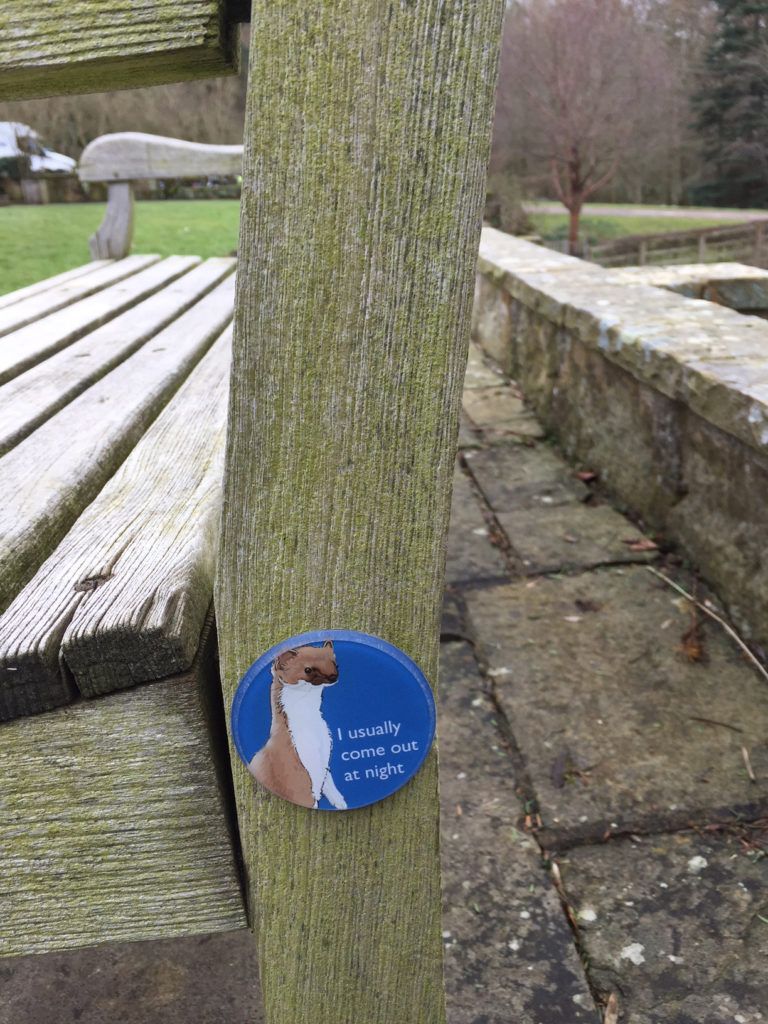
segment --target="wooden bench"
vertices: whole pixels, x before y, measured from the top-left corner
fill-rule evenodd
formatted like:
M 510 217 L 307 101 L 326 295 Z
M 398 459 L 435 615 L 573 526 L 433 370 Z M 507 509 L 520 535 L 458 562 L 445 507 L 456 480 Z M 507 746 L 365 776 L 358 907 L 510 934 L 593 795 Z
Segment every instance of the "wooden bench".
M 14 882 L 6 894 L 0 930 L 0 952 L 9 954 L 87 944 L 114 938 L 145 938 L 243 926 L 246 916 L 231 843 L 232 798 L 211 612 L 220 509 L 234 289 L 234 259 L 142 256 L 98 260 L 0 298 L 0 480 L 8 496 L 0 515 L 0 720 L 8 721 L 75 703 L 73 711 L 16 721 L 0 729 L 0 773 L 6 781 L 4 795 L 18 811 L 0 846 L 0 865 Z M 91 154 L 122 154 L 115 176 L 130 179 L 150 152 L 159 174 L 184 177 L 193 165 L 196 145 L 135 134 L 95 140 L 82 164 L 99 177 Z M 218 174 L 228 167 L 229 148 L 203 147 Z M 102 869 L 82 862 L 82 828 L 88 823 L 88 844 Z M 83 700 L 151 681 L 163 682 L 100 701 Z
M 78 176 L 83 183 L 107 183 L 107 206 L 102 224 L 90 240 L 91 254 L 94 260 L 108 257 L 119 258 L 127 256 L 132 242 L 134 210 L 134 183 L 138 181 L 180 179 L 194 180 L 201 177 L 239 175 L 242 169 L 242 145 L 224 146 L 203 144 L 134 132 L 125 132 L 103 136 L 93 141 L 85 148 L 78 166 Z
M 133 256 L 95 263 L 2 298 L 2 381 L 0 389 L 0 482 L 6 495 L 0 513 L 0 718 L 0 776 L 3 780 L 0 866 L 5 884 L 0 919 L 0 951 L 9 954 L 87 944 L 114 938 L 146 938 L 242 926 L 245 913 L 231 839 L 231 784 L 210 614 L 221 499 L 235 260 L 227 258 Z
M 94 143 L 81 162 L 81 176 L 110 183 L 107 217 L 91 247 L 97 262 L 0 301 L 0 717 L 0 895 L 0 953 L 240 927 L 255 924 L 267 1024 L 443 1024 L 436 756 L 393 798 L 346 815 L 309 812 L 256 787 L 226 740 L 225 723 L 240 676 L 271 645 L 310 628 L 349 628 L 380 635 L 416 660 L 434 686 L 449 506 L 503 4 L 498 0 L 382 5 L 373 0 L 321 0 L 315 4 L 253 2 L 231 373 L 229 367 L 234 261 L 129 255 L 132 180 L 171 172 L 145 138 L 143 158 L 127 168 L 114 140 Z M 51 0 L 42 11 L 13 5 L 0 38 L 0 99 L 171 81 L 234 70 L 241 5 L 225 0 L 200 0 L 193 5 L 151 0 L 137 7 L 101 0 Z M 222 671 L 217 672 L 209 609 L 213 582 Z

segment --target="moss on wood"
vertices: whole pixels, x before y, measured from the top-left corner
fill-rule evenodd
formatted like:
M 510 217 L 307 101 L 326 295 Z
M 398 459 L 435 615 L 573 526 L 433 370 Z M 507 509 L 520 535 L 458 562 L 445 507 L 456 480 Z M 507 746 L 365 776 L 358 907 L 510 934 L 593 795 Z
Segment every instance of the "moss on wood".
M 0 100 L 5 100 L 131 88 L 236 73 L 238 58 L 238 34 L 222 0 L 150 0 L 139 5 L 131 0 L 51 0 L 38 6 L 22 0 L 12 0 L 0 7 Z
M 227 704 L 247 666 L 271 644 L 309 628 L 346 627 L 378 634 L 407 651 L 436 682 L 439 613 L 442 596 L 445 542 L 459 403 L 467 350 L 469 307 L 480 223 L 502 3 L 491 0 L 451 0 L 447 3 L 326 0 L 312 5 L 258 1 L 254 4 L 223 540 L 218 596 Z M 443 1020 L 437 823 L 436 760 L 434 754 L 419 775 L 391 800 L 348 814 L 310 813 L 257 790 L 241 764 L 234 769 L 251 903 L 258 929 L 261 973 L 269 1024 L 312 1020 L 318 1024 L 437 1024 Z

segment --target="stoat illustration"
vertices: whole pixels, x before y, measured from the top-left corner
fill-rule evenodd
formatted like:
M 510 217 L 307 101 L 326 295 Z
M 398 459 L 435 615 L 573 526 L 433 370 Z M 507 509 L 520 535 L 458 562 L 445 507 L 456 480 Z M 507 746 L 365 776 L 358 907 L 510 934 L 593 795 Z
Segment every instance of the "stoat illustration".
M 332 641 L 326 641 L 319 647 L 308 645 L 283 652 L 274 661 L 272 667 L 271 703 L 272 719 L 270 735 L 266 743 L 249 762 L 249 770 L 258 781 L 277 794 L 302 806 L 317 808 L 321 796 L 325 796 L 335 809 L 346 809 L 345 800 L 336 787 L 330 771 L 332 736 L 320 710 L 323 692 L 338 681 L 338 670 Z

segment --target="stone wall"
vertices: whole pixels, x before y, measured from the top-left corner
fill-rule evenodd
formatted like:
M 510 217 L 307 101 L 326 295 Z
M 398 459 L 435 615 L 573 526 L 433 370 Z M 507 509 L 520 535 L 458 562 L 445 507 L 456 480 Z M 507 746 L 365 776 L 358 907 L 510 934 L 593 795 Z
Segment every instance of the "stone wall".
M 759 643 L 768 646 L 768 554 L 764 555 L 768 507 L 768 323 L 758 317 L 741 315 L 732 309 L 630 280 L 660 273 L 660 268 L 641 268 L 645 272 L 610 271 L 486 229 L 481 244 L 473 324 L 474 337 L 481 347 L 519 382 L 534 409 L 571 458 L 596 471 L 614 496 L 693 559 L 741 629 Z M 727 275 L 719 283 L 727 294 Z

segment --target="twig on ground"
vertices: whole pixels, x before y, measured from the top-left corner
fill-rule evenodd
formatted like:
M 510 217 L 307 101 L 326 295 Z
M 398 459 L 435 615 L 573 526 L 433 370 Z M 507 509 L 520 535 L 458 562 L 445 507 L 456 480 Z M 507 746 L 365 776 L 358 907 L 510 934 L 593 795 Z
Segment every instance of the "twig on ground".
M 742 755 L 747 772 L 751 782 L 756 784 L 757 780 L 751 762 L 750 755 L 747 747 L 742 745 L 741 749 Z
M 648 571 L 663 581 L 678 592 L 721 626 L 733 639 L 748 659 L 763 677 L 768 681 L 768 671 L 753 653 L 731 625 L 719 615 L 706 603 L 699 601 L 681 586 L 667 576 L 650 566 L 644 566 Z
M 745 732 L 742 728 L 728 723 L 700 716 L 687 716 L 690 720 L 717 726 L 721 726 L 735 732 L 741 733 Z
M 604 1020 L 604 1024 L 617 1024 L 619 1008 L 617 993 L 612 992 L 609 997 L 605 1009 Z

